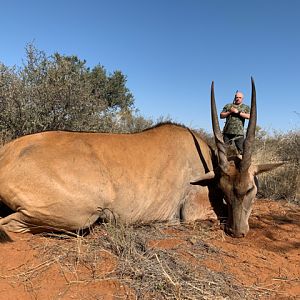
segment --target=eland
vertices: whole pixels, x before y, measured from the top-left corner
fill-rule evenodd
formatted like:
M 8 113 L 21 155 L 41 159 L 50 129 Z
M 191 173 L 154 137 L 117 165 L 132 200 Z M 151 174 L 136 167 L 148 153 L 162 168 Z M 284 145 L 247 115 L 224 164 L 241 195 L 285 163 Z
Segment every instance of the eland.
M 213 82 L 211 88 L 211 109 L 213 130 L 217 148 L 216 152 L 202 139 L 198 133 L 185 127 L 170 123 L 156 126 L 139 133 L 127 134 L 92 133 L 56 131 L 43 132 L 22 137 L 5 144 L 0 151 L 0 197 L 2 202 L 12 210 L 11 214 L 0 219 L 1 241 L 7 241 L 11 239 L 6 231 L 19 232 L 34 232 L 44 230 L 61 230 L 73 231 L 91 227 L 98 219 L 107 220 L 113 217 L 128 223 L 147 223 L 155 221 L 173 221 L 180 220 L 185 222 L 218 217 L 227 209 L 226 232 L 235 237 L 244 237 L 249 229 L 248 221 L 257 190 L 255 175 L 278 167 L 281 163 L 257 165 L 252 165 L 251 158 L 256 126 L 256 99 L 255 86 L 252 78 L 251 114 L 244 146 L 244 154 L 242 158 L 237 157 L 227 158 L 226 149 L 219 126 L 216 108 Z

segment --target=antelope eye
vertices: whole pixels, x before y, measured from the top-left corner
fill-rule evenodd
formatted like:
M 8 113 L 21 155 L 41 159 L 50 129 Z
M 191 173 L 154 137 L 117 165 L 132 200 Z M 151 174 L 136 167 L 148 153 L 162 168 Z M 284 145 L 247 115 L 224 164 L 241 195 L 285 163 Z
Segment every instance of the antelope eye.
M 254 186 L 251 187 L 251 188 L 247 190 L 246 194 L 247 194 L 251 193 L 254 189 Z

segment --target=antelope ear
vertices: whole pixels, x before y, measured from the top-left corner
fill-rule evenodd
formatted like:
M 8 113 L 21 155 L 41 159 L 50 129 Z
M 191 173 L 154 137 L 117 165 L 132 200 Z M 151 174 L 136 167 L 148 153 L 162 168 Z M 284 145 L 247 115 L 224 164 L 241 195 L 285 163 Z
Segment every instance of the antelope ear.
M 280 163 L 275 163 L 263 164 L 255 165 L 254 167 L 254 171 L 255 175 L 257 175 L 264 172 L 270 171 L 286 163 L 284 162 L 278 162 Z
M 213 171 L 211 171 L 202 175 L 197 178 L 196 178 L 189 183 L 193 184 L 198 184 L 202 182 L 203 181 L 213 179 L 215 176 L 215 172 Z

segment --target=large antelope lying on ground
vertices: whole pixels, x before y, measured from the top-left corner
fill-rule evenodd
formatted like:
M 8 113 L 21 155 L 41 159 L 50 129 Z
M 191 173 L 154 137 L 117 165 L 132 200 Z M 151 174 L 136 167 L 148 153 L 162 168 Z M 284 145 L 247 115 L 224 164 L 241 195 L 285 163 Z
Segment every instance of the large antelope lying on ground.
M 225 146 L 219 126 L 215 103 L 213 83 L 211 91 L 211 104 L 213 129 L 217 147 L 217 154 L 205 143 L 197 133 L 187 128 L 173 124 L 160 125 L 140 133 L 130 134 L 115 134 L 68 132 L 57 131 L 40 133 L 21 137 L 5 145 L 0 151 L 0 200 L 14 212 L 0 220 L 0 226 L 2 241 L 10 239 L 5 231 L 21 232 L 47 230 L 66 230 L 71 231 L 90 227 L 98 218 L 107 219 L 113 216 L 127 222 L 144 222 L 181 220 L 187 222 L 202 219 L 221 214 L 224 198 L 227 204 L 228 214 L 226 231 L 235 237 L 245 236 L 249 229 L 248 220 L 256 193 L 255 175 L 274 168 L 281 164 L 251 165 L 251 156 L 256 124 L 256 102 L 255 87 L 252 80 L 251 116 L 244 145 L 244 155 L 242 159 L 235 157 L 229 160 L 226 156 Z

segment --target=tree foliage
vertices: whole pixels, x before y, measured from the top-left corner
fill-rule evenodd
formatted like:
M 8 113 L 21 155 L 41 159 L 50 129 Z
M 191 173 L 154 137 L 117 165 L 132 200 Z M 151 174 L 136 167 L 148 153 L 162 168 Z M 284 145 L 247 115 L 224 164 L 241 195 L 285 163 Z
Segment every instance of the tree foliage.
M 90 68 L 86 66 L 86 61 L 80 59 L 76 56 L 67 56 L 56 53 L 47 58 L 46 53 L 37 49 L 33 44 L 27 44 L 26 49 L 26 58 L 22 67 L 10 67 L 0 64 L 0 130 L 12 138 L 24 135 L 49 130 L 99 131 L 106 132 L 114 132 L 139 130 L 152 124 L 153 122 L 137 115 L 134 106 L 134 97 L 126 86 L 126 76 L 120 71 L 115 71 L 111 74 L 107 73 L 104 67 L 100 65 Z

